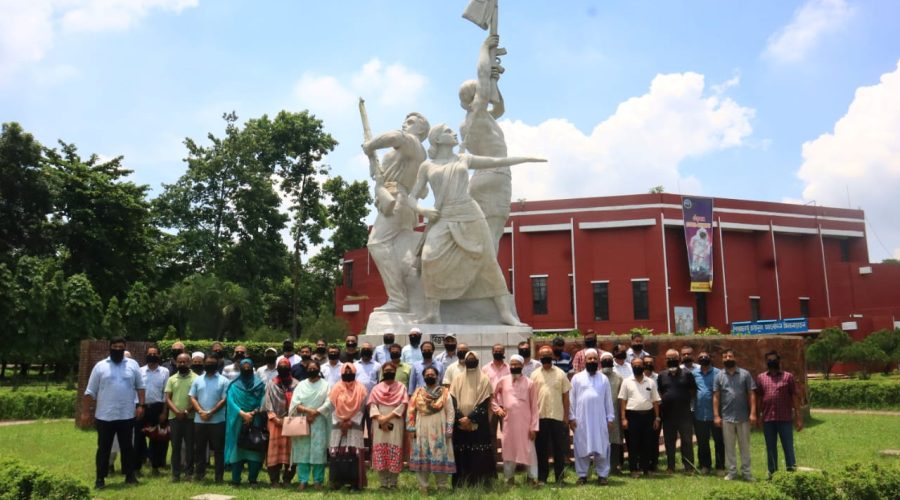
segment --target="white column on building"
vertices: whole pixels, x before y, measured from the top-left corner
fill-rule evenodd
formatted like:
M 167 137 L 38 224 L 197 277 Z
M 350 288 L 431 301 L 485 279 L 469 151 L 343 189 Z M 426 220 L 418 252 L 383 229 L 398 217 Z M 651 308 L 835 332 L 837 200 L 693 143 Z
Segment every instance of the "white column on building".
M 660 215 L 660 221 L 662 244 L 662 251 L 664 267 L 665 307 L 666 305 L 667 333 L 672 333 L 672 328 L 671 323 L 670 292 L 668 270 L 665 229 L 665 221 L 664 214 L 661 210 Z
M 722 277 L 724 312 L 725 321 L 726 325 L 730 325 L 728 305 L 728 293 L 726 275 L 726 268 L 724 248 L 724 244 L 723 231 L 721 217 L 719 217 L 718 220 L 719 237 L 720 247 L 720 256 L 722 272 Z
M 778 310 L 778 320 L 783 319 L 781 302 L 780 285 L 778 266 L 777 252 L 774 231 L 774 227 L 770 219 L 770 233 L 772 245 L 774 264 L 776 288 L 776 294 Z

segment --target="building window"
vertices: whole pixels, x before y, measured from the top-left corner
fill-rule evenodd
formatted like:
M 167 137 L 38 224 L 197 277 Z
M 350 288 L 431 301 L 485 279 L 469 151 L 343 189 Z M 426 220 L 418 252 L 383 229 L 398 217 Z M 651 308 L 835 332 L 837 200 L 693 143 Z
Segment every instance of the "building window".
M 343 262 L 343 284 L 345 288 L 349 289 L 353 288 L 353 261 Z
M 760 321 L 760 297 L 750 297 L 750 312 L 751 316 L 750 321 Z
M 547 276 L 531 277 L 532 291 L 532 313 L 535 315 L 543 315 L 548 313 L 547 294 Z
M 593 295 L 594 319 L 597 321 L 605 321 L 609 320 L 609 287 L 607 282 L 599 283 L 592 283 Z
M 805 318 L 809 318 L 809 298 L 799 298 L 800 312 L 800 317 Z
M 850 262 L 850 239 L 839 239 L 840 248 L 841 262 Z
M 695 293 L 696 301 L 696 311 L 697 319 L 696 317 L 697 324 L 699 328 L 704 328 L 708 327 L 707 308 L 707 293 Z
M 649 281 L 645 280 L 632 282 L 633 294 L 633 304 L 634 320 L 644 320 L 649 319 L 649 299 L 648 295 Z

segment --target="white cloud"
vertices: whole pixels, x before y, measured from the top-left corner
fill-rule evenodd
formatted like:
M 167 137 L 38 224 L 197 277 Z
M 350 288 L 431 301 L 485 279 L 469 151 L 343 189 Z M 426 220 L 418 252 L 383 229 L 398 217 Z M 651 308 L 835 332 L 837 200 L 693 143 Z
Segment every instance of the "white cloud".
M 800 61 L 823 37 L 840 30 L 853 14 L 853 9 L 843 0 L 809 0 L 795 12 L 790 23 L 770 37 L 763 55 L 779 63 L 788 63 Z
M 320 75 L 309 72 L 303 74 L 295 86 L 295 94 L 302 105 L 335 120 L 339 120 L 356 107 L 358 98 L 362 96 L 369 106 L 373 105 L 383 108 L 404 108 L 414 106 L 427 83 L 426 77 L 398 63 L 386 65 L 376 57 L 367 62 L 355 73 L 340 78 L 329 75 Z
M 68 34 L 127 29 L 154 10 L 178 13 L 187 8 L 196 6 L 200 0 L 0 0 L 0 77 L 0 82 L 8 80 L 22 67 L 41 61 L 52 48 L 58 36 L 63 33 Z
M 646 192 L 653 186 L 662 185 L 669 191 L 700 193 L 701 187 L 698 179 L 680 175 L 679 166 L 683 160 L 727 148 L 741 146 L 752 131 L 750 122 L 755 112 L 718 93 L 706 94 L 703 75 L 692 73 L 656 75 L 647 94 L 632 98 L 620 104 L 612 116 L 595 126 L 588 136 L 564 119 L 552 119 L 535 126 L 518 121 L 502 121 L 510 156 L 538 156 L 547 158 L 550 163 L 514 166 L 513 198 L 540 199 L 638 193 Z
M 880 238 L 869 235 L 873 256 L 887 257 L 889 253 L 900 254 L 900 226 L 897 222 L 897 195 L 900 190 L 900 119 L 900 60 L 894 72 L 883 74 L 879 83 L 872 86 L 858 88 L 846 114 L 835 123 L 834 130 L 802 145 L 803 162 L 797 174 L 805 184 L 802 197 L 808 201 L 815 200 L 818 205 L 847 206 L 848 194 L 853 208 L 861 207 L 866 210 L 867 219 Z M 878 239 L 888 248 L 883 248 Z

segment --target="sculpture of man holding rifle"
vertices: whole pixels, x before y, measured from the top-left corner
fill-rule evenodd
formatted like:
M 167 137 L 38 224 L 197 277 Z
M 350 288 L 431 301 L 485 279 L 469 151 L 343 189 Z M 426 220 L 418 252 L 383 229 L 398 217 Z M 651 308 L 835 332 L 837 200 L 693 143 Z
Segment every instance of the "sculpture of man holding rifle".
M 426 157 L 422 143 L 427 136 L 430 126 L 424 115 L 414 112 L 407 115 L 400 130 L 388 132 L 373 138 L 367 137 L 362 149 L 373 163 L 373 175 L 375 182 L 377 216 L 369 236 L 367 246 L 378 268 L 388 296 L 388 302 L 374 310 L 389 312 L 409 312 L 409 298 L 405 278 L 409 273 L 412 266 L 403 263 L 406 251 L 414 251 L 415 242 L 411 244 L 412 248 L 402 248 L 398 243 L 404 233 L 411 235 L 418 219 L 415 210 L 415 200 L 411 204 L 410 200 L 427 196 L 427 186 L 419 193 L 411 193 L 419 167 Z M 382 165 L 378 165 L 375 150 L 391 148 L 383 157 Z M 360 108 L 365 122 L 364 108 Z M 368 130 L 368 123 L 363 125 Z

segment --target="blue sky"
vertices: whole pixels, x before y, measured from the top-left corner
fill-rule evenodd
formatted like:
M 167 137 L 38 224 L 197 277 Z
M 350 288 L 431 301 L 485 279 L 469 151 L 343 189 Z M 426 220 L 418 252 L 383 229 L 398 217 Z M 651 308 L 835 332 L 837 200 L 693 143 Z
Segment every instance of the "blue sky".
M 817 0 L 740 2 L 704 1 L 647 2 L 500 0 L 500 43 L 509 50 L 500 86 L 506 100 L 505 128 L 511 154 L 543 155 L 549 164 L 516 167 L 513 198 L 539 199 L 643 192 L 660 183 L 670 192 L 802 203 L 860 207 L 867 211 L 871 260 L 900 255 L 900 228 L 895 209 L 900 186 L 900 36 L 896 29 L 900 6 L 896 1 Z M 398 127 L 407 111 L 422 111 L 433 124 L 445 122 L 455 128 L 464 116 L 455 96 L 460 82 L 473 76 L 478 49 L 486 33 L 460 17 L 468 0 L 343 0 L 339 2 L 200 0 L 0 0 L 0 121 L 18 121 L 46 145 L 60 139 L 77 144 L 84 154 L 123 155 L 136 180 L 158 191 L 161 183 L 174 181 L 184 170 L 182 139 L 223 133 L 222 112 L 234 110 L 243 119 L 290 110 L 310 109 L 342 144 L 327 160 L 334 172 L 354 180 L 367 177 L 355 98 L 365 96 L 375 133 Z

